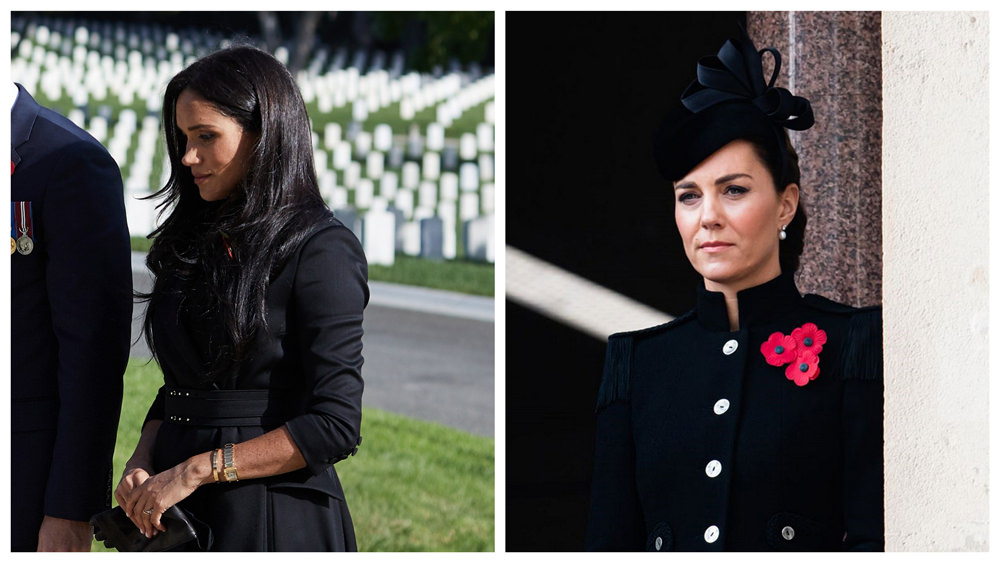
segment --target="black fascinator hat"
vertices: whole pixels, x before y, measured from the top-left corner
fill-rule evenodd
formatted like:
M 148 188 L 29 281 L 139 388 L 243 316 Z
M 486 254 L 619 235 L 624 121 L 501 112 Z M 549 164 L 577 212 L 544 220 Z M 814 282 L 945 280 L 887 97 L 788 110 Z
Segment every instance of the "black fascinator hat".
M 781 54 L 774 48 L 757 49 L 741 25 L 739 39 L 727 40 L 716 55 L 704 57 L 697 64 L 697 77 L 682 94 L 679 106 L 670 113 L 657 131 L 654 141 L 654 155 L 661 175 L 669 181 L 678 180 L 721 147 L 736 139 L 746 139 L 765 144 L 770 154 L 778 155 L 781 161 L 779 170 L 784 170 L 788 159 L 784 129 L 807 130 L 814 122 L 811 105 L 805 98 L 793 95 L 786 89 L 774 86 L 781 67 Z M 766 83 L 763 75 L 762 54 L 771 52 L 775 63 L 770 80 Z

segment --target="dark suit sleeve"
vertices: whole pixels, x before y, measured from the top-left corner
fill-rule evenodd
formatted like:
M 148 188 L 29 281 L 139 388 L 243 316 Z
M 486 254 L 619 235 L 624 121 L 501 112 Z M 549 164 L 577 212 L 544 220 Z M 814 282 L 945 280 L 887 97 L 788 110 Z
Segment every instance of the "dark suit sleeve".
M 88 520 L 90 516 L 110 506 L 110 478 L 122 397 L 122 378 L 129 352 L 132 286 L 129 245 L 120 172 L 114 160 L 98 144 L 80 141 L 60 150 L 52 160 L 50 182 L 44 186 L 44 244 L 47 292 L 51 307 L 52 324 L 58 344 L 58 392 L 60 404 L 53 458 L 47 484 L 44 508 L 46 515 L 73 520 Z
M 341 225 L 321 230 L 305 242 L 299 258 L 290 306 L 294 312 L 294 330 L 298 333 L 299 350 L 306 386 L 312 390 L 306 413 L 289 421 L 286 426 L 311 471 L 316 474 L 326 470 L 328 466 L 354 452 L 360 442 L 361 406 L 363 383 L 361 376 L 362 358 L 363 311 L 368 301 L 367 265 L 361 245 L 351 231 Z
M 592 484 L 585 548 L 589 551 L 639 551 L 644 549 L 644 526 L 639 504 L 635 480 L 635 460 L 629 400 L 632 340 L 625 336 L 613 335 L 609 340 L 601 386 L 599 391 Z
M 142 424 L 142 428 L 151 421 L 155 420 L 162 421 L 165 417 L 165 396 L 164 394 L 165 386 L 161 386 L 158 390 L 153 402 L 148 409 L 147 414 Z
M 870 551 L 883 551 L 884 547 L 883 465 L 883 397 L 881 308 L 872 308 L 855 314 L 850 323 L 845 350 L 845 373 L 843 407 L 845 523 L 846 527 L 845 548 L 849 550 Z

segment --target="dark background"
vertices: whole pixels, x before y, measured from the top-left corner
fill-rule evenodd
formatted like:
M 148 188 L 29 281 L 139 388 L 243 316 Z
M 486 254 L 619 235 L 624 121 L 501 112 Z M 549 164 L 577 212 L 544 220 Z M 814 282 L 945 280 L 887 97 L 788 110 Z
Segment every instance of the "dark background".
M 671 186 L 658 175 L 651 149 L 653 132 L 693 78 L 698 58 L 713 54 L 746 23 L 746 12 L 614 13 L 506 13 L 506 81 L 506 244 L 670 314 L 679 315 L 692 307 L 698 278 L 685 257 L 674 225 Z M 518 305 L 506 301 L 506 548 L 510 551 L 571 551 L 583 549 L 593 448 L 594 406 L 603 364 L 605 343 Z

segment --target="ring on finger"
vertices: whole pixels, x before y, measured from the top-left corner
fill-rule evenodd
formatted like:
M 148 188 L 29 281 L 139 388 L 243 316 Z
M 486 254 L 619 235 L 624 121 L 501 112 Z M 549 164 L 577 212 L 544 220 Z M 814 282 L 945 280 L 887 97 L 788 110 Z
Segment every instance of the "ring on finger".
M 150 515 L 153 513 L 153 509 L 151 508 L 150 508 L 143 511 L 144 514 Z

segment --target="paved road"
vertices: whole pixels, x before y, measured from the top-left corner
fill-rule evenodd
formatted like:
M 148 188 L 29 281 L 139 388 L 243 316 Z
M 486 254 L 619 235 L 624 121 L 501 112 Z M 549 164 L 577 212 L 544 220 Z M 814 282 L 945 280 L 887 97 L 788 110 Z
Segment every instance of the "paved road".
M 425 289 L 372 282 L 370 303 L 365 314 L 364 356 L 366 360 L 362 372 L 366 382 L 364 399 L 365 405 L 421 419 L 433 421 L 479 435 L 494 436 L 494 343 L 493 300 Z M 133 255 L 133 278 L 136 289 L 148 290 L 151 282 L 140 255 Z M 133 342 L 141 332 L 143 304 L 136 304 L 133 314 Z M 132 356 L 149 357 L 149 351 L 142 338 L 132 348 Z

